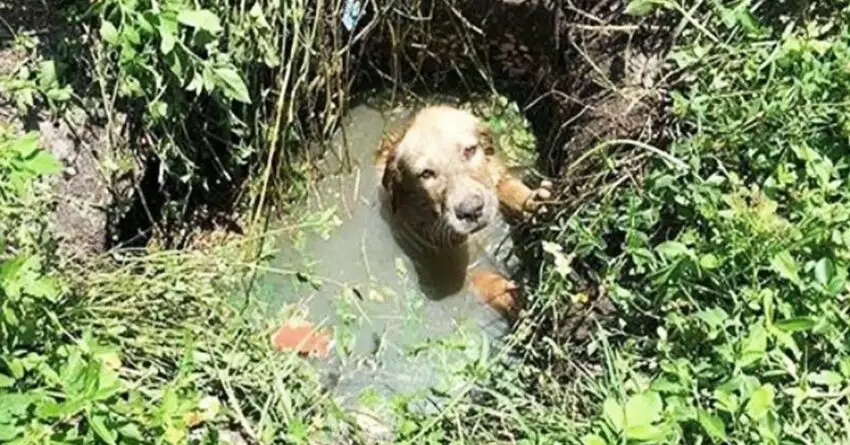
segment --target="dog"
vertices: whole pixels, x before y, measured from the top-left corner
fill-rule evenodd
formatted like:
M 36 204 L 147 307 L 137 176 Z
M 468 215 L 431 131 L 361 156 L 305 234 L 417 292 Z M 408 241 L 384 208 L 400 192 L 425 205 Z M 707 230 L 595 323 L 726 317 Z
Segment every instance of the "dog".
M 385 135 L 377 152 L 376 163 L 381 178 L 382 204 L 397 242 L 413 261 L 422 287 L 433 297 L 439 298 L 458 292 L 468 280 L 481 300 L 489 304 L 507 318 L 515 319 L 520 309 L 516 285 L 502 275 L 488 270 L 467 271 L 471 263 L 481 252 L 481 235 L 500 215 L 508 220 L 525 217 L 545 210 L 544 202 L 551 197 L 551 183 L 544 181 L 538 189 L 531 189 L 511 173 L 496 151 L 489 127 L 473 114 L 448 105 L 433 105 L 421 109 L 398 130 Z

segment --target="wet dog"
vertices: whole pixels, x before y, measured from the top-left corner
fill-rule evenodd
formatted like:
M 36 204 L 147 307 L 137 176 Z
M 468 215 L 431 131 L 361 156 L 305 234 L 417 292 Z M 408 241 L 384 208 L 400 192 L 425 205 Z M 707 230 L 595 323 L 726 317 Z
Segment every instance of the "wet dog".
M 419 110 L 399 131 L 385 135 L 377 154 L 377 165 L 380 171 L 384 207 L 397 241 L 412 259 L 423 287 L 433 296 L 442 297 L 459 291 L 468 278 L 479 297 L 509 318 L 515 317 L 519 309 L 515 285 L 502 275 L 486 270 L 466 270 L 482 249 L 476 239 L 501 216 L 512 218 L 527 216 L 543 209 L 543 201 L 549 198 L 551 185 L 545 182 L 537 189 L 531 189 L 511 173 L 496 151 L 489 128 L 479 119 L 470 113 L 450 106 L 436 105 Z

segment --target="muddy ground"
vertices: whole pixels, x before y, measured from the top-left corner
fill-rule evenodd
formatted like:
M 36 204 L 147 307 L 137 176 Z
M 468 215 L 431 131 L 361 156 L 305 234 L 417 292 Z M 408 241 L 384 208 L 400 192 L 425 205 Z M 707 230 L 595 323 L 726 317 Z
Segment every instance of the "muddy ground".
M 109 182 L 98 161 L 102 157 L 103 131 L 87 125 L 85 115 L 81 110 L 71 110 L 58 119 L 47 110 L 32 110 L 22 115 L 9 94 L 1 94 L 0 99 L 0 125 L 10 126 L 15 132 L 38 131 L 41 135 L 42 144 L 67 166 L 65 170 L 56 180 L 55 189 L 59 196 L 55 212 L 56 232 L 60 239 L 60 253 L 63 258 L 92 255 L 102 251 L 107 237 L 107 210 L 112 207 L 112 199 L 108 186 Z M 44 54 L 49 54 L 63 35 L 63 25 L 52 2 L 36 0 L 17 0 L 9 2 L 0 2 L 0 16 L 3 20 L 0 29 L 0 77 L 15 76 L 19 69 Z M 16 44 L 16 36 L 32 39 L 36 47 L 29 49 L 18 48 Z

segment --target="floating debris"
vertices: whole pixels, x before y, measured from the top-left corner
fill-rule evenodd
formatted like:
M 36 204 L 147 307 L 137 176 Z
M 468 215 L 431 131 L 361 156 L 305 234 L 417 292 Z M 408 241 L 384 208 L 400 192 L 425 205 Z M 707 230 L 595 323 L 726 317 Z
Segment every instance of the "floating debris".
M 315 356 L 321 358 L 327 357 L 332 346 L 332 335 L 328 330 L 324 329 L 318 330 L 309 322 L 297 321 L 289 320 L 272 335 L 272 343 L 276 351 L 292 350 L 303 356 Z

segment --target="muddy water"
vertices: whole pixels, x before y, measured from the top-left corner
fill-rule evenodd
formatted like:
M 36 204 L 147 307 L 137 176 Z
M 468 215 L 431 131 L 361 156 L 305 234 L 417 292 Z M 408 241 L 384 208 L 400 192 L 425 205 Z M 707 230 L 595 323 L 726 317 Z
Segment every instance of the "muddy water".
M 269 273 L 262 280 L 261 291 L 274 308 L 296 303 L 309 311 L 309 321 L 334 328 L 334 345 L 330 357 L 318 364 L 334 394 L 345 405 L 350 406 L 384 400 L 399 394 L 410 395 L 435 387 L 450 394 L 462 382 L 454 373 L 493 350 L 507 327 L 495 311 L 477 302 L 469 290 L 435 301 L 419 289 L 412 265 L 397 246 L 381 213 L 378 200 L 379 179 L 372 164 L 373 154 L 387 125 L 398 118 L 388 118 L 380 111 L 364 105 L 351 110 L 345 129 L 334 142 L 333 149 L 341 152 L 347 141 L 352 172 L 330 176 L 316 184 L 305 207 L 296 213 L 309 222 L 311 227 L 285 232 L 279 238 L 279 250 L 270 265 L 281 273 Z M 500 222 L 491 229 L 483 263 L 511 273 L 507 263 L 509 243 L 505 244 L 507 227 Z M 330 155 L 323 168 L 329 172 L 338 171 L 342 162 Z

